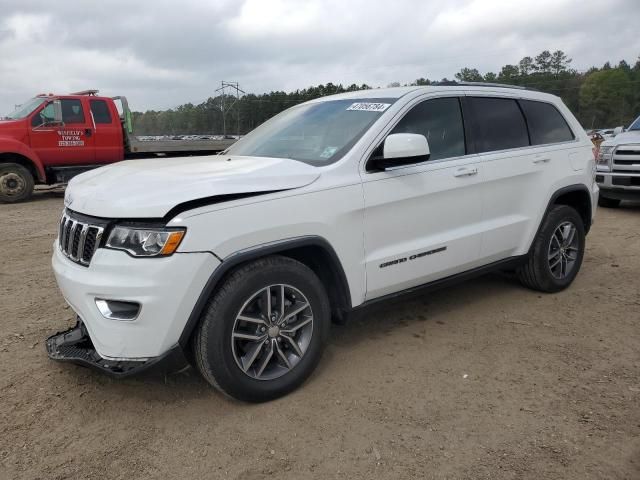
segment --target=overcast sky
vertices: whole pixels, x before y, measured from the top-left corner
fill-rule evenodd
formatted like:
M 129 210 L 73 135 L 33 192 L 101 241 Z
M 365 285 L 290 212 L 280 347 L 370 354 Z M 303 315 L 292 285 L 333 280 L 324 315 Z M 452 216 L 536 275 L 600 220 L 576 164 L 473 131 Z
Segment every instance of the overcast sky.
M 633 64 L 640 53 L 640 0 L 449 0 L 445 1 L 413 0 L 112 0 L 90 1 L 68 0 L 0 0 L 0 113 L 8 113 L 15 105 L 40 92 L 63 93 L 97 87 L 104 95 L 126 95 L 134 109 L 167 108 L 188 102 L 199 103 L 213 95 L 221 80 L 239 81 L 244 91 L 258 93 L 274 90 L 292 90 L 327 82 L 384 86 L 393 81 L 404 83 L 423 77 L 433 79 L 450 78 L 464 66 L 476 67 L 483 73 L 544 50 L 562 49 L 574 60 L 572 65 L 579 70 L 624 59 Z

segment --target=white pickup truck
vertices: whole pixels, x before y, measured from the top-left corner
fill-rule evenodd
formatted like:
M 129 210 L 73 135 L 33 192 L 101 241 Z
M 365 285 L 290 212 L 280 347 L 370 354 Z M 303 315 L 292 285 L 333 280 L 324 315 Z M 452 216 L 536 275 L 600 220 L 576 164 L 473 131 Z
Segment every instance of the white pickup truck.
M 615 135 L 611 138 L 604 141 L 600 146 L 597 161 L 597 171 L 596 180 L 600 189 L 599 206 L 613 208 L 619 206 L 622 200 L 640 200 L 640 116 L 623 132 L 620 126 L 614 131 Z

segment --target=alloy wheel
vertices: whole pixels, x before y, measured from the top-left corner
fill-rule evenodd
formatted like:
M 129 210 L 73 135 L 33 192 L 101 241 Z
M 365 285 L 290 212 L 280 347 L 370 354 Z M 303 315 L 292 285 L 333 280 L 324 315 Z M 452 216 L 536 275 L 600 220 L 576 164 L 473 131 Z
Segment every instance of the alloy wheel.
M 313 332 L 313 313 L 309 301 L 299 290 L 289 284 L 269 285 L 255 293 L 244 303 L 235 319 L 231 339 L 233 355 L 237 365 L 246 375 L 258 380 L 272 380 L 286 374 L 300 362 L 308 349 Z
M 548 262 L 551 273 L 555 278 L 561 280 L 565 278 L 570 274 L 574 267 L 578 257 L 579 247 L 579 243 L 576 226 L 571 221 L 565 221 L 558 226 L 551 237 L 548 249 Z

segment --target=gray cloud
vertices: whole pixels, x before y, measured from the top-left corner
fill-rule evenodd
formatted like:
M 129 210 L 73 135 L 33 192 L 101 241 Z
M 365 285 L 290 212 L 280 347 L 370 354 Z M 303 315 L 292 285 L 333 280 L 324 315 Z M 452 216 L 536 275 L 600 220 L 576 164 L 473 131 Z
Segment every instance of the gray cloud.
M 171 2 L 154 0 L 90 2 L 36 0 L 22 3 L 0 0 L 0 113 L 38 92 L 65 92 L 87 88 L 100 88 L 104 94 L 126 94 L 136 109 L 165 108 L 188 102 L 200 102 L 212 95 L 221 80 L 238 80 L 246 91 L 289 90 L 325 82 L 360 83 L 383 86 L 393 81 L 408 82 L 420 77 L 436 79 L 452 75 L 466 65 L 486 72 L 546 49 L 561 49 L 574 59 L 574 67 L 579 69 L 623 59 L 633 63 L 640 52 L 640 41 L 633 20 L 640 17 L 640 3 L 636 0 L 612 0 L 605 4 L 575 0 L 457 0 L 444 2 L 409 0 L 390 2 L 355 0 L 232 0 Z

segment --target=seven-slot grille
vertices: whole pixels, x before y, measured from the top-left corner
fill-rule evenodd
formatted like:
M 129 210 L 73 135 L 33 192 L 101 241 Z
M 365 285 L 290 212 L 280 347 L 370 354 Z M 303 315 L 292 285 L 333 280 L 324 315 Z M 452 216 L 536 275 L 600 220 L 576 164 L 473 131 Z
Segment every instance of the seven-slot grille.
M 74 218 L 65 211 L 60 222 L 59 237 L 59 246 L 64 255 L 74 262 L 84 266 L 88 266 L 95 251 L 98 247 L 105 227 L 88 223 L 84 221 Z
M 636 173 L 640 174 L 640 144 L 635 145 L 620 145 L 614 150 L 613 157 L 613 171 L 617 172 L 632 173 Z

